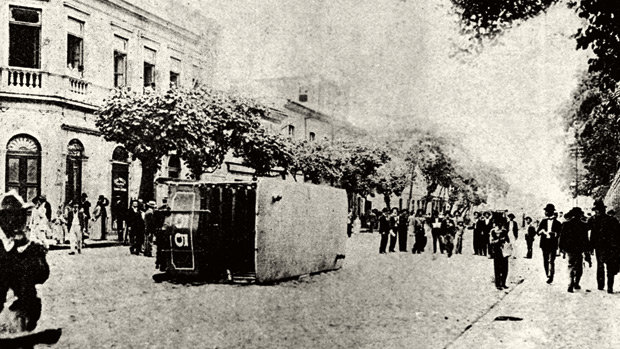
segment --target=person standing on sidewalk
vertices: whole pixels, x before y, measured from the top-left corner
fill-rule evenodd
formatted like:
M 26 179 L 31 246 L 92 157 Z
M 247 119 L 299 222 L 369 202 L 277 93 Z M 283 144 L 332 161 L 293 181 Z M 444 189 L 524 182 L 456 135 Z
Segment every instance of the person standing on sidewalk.
M 156 208 L 156 202 L 152 200 L 146 204 L 146 210 L 144 214 L 144 224 L 145 228 L 144 233 L 145 234 L 144 239 L 145 243 L 144 252 L 144 256 L 148 257 L 152 257 L 153 237 L 155 236 L 156 228 L 156 223 L 154 215 L 154 211 Z
M 605 285 L 605 273 L 607 276 L 607 293 L 613 293 L 614 278 L 618 270 L 620 251 L 620 224 L 617 219 L 605 213 L 606 205 L 600 200 L 596 200 L 592 209 L 594 214 L 589 223 L 591 231 L 590 240 L 590 244 L 596 254 L 597 268 L 597 282 L 599 290 L 603 290 Z
M 399 252 L 407 252 L 407 240 L 409 220 L 409 214 L 408 210 L 404 209 L 400 211 L 398 219 L 398 234 Z
M 73 203 L 71 210 L 68 214 L 68 218 L 67 218 L 69 230 L 70 255 L 74 255 L 76 253 L 81 254 L 82 247 L 83 243 L 82 238 L 83 238 L 82 225 L 81 221 L 84 219 L 84 215 L 80 207 L 79 203 Z
M 433 242 L 433 253 L 437 253 L 437 245 L 439 244 L 440 253 L 444 254 L 443 253 L 443 245 L 441 242 L 441 230 L 442 222 L 437 211 L 433 211 L 430 222 L 432 238 Z
M 462 220 L 458 220 L 456 229 L 455 244 L 454 254 L 462 254 L 462 243 L 465 227 L 464 223 Z
M 502 225 L 500 222 L 494 222 L 493 227 L 490 233 L 489 252 L 493 259 L 494 263 L 495 286 L 499 290 L 507 289 L 506 283 L 509 263 L 508 260 L 510 256 L 505 246 L 510 243 L 508 232 Z
M 384 208 L 380 217 L 379 218 L 379 224 L 378 229 L 381 237 L 379 253 L 385 255 L 388 242 L 388 238 L 390 233 L 390 226 L 389 222 L 388 209 Z
M 398 210 L 397 208 L 393 208 L 391 213 L 389 217 L 390 233 L 390 239 L 389 252 L 396 252 L 395 250 L 396 244 L 398 237 L 398 231 L 399 221 Z
M 414 222 L 414 227 L 415 243 L 413 247 L 412 253 L 416 254 L 424 252 L 427 241 L 425 229 L 426 224 L 422 209 L 418 209 Z
M 518 238 L 518 225 L 516 221 L 514 221 L 515 217 L 515 215 L 511 213 L 506 217 L 508 217 L 507 228 L 508 232 L 513 234 L 514 237 L 515 242 Z
M 583 255 L 586 254 L 586 260 L 591 264 L 589 252 L 588 231 L 588 225 L 580 220 L 583 215 L 583 211 L 578 207 L 575 207 L 564 215 L 567 220 L 562 225 L 561 232 L 559 238 L 559 247 L 561 251 L 567 255 L 568 259 L 569 279 L 568 292 L 572 293 L 574 289 L 578 290 L 581 288 L 579 284 L 583 271 Z
M 558 238 L 561 228 L 561 224 L 555 217 L 555 206 L 552 204 L 547 204 L 544 210 L 546 218 L 542 220 L 537 230 L 537 234 L 540 235 L 540 246 L 543 256 L 543 261 L 548 284 L 552 283 L 554 278 L 556 253 L 558 249 Z
M 129 231 L 130 243 L 130 253 L 138 255 L 140 254 L 144 240 L 144 228 L 145 228 L 141 210 L 139 208 L 139 202 L 136 200 L 132 200 L 131 207 L 128 212 L 126 218 L 126 223 Z
M 474 255 L 479 255 L 480 251 L 480 239 L 481 231 L 480 233 L 481 226 L 479 222 L 481 221 L 481 217 L 480 213 L 477 211 L 473 213 L 473 218 L 472 223 L 470 227 L 472 230 L 473 243 Z
M 525 218 L 526 228 L 527 231 L 525 235 L 525 239 L 527 246 L 527 253 L 525 257 L 526 259 L 530 259 L 532 258 L 533 248 L 533 243 L 537 234 L 536 231 L 536 225 L 532 223 L 532 218 L 528 216 L 528 217 Z

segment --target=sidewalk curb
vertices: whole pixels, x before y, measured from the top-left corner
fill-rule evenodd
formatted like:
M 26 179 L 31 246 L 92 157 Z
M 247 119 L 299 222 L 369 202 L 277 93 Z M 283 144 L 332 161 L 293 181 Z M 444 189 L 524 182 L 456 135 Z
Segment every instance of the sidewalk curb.
M 123 244 L 119 242 L 111 241 L 103 241 L 99 242 L 83 243 L 83 249 L 98 248 L 103 248 L 110 247 L 123 246 Z M 68 250 L 70 249 L 70 245 L 66 244 L 62 244 L 60 245 L 50 245 L 49 248 L 50 251 L 55 250 Z

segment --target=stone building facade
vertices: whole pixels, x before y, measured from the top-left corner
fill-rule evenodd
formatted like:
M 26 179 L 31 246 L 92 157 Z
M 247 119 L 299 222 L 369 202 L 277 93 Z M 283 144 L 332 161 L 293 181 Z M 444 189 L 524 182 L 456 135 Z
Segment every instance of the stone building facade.
M 95 111 L 115 87 L 128 87 L 139 92 L 145 88 L 164 89 L 173 84 L 185 87 L 198 83 L 209 84 L 215 72 L 219 27 L 210 20 L 196 13 L 185 13 L 181 6 L 163 0 L 154 5 L 152 1 L 97 0 L 81 1 L 7 0 L 0 5 L 0 62 L 0 154 L 0 184 L 4 190 L 17 189 L 27 201 L 40 194 L 45 194 L 49 202 L 55 207 L 86 193 L 93 203 L 100 194 L 112 200 L 112 214 L 120 207 L 126 207 L 128 199 L 137 196 L 140 172 L 139 164 L 130 161 L 127 151 L 117 145 L 105 141 L 95 126 Z M 164 160 L 162 175 L 182 176 L 180 161 L 173 156 Z

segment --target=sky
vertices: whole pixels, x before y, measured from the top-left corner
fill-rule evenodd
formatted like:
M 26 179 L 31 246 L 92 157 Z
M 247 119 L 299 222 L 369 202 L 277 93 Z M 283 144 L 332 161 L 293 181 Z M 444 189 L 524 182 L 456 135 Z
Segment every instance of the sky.
M 575 41 L 570 37 L 580 25 L 578 17 L 563 5 L 551 8 L 548 13 L 512 29 L 493 43 L 487 43 L 478 54 L 458 54 L 466 41 L 460 34 L 448 0 L 278 0 L 184 0 L 187 5 L 216 20 L 222 27 L 218 81 L 235 80 L 318 74 L 335 80 L 351 88 L 351 119 L 355 124 L 376 132 L 386 123 L 406 125 L 422 119 L 432 122 L 445 132 L 459 137 L 468 151 L 502 170 L 515 191 L 536 195 L 547 201 L 563 202 L 568 200 L 568 194 L 562 191 L 558 171 L 565 152 L 567 140 L 559 111 L 568 101 L 582 71 L 587 68 L 587 53 L 575 50 Z

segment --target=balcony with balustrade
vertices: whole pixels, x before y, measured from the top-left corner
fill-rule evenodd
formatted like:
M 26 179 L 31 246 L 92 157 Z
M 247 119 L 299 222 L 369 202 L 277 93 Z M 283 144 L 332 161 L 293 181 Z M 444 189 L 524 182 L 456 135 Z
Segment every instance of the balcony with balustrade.
M 76 74 L 55 74 L 37 69 L 6 67 L 0 67 L 0 97 L 6 97 L 18 99 L 40 100 L 59 103 L 67 103 L 84 109 L 93 110 L 97 109 L 103 100 L 111 91 L 110 89 L 97 85 L 85 80 Z

